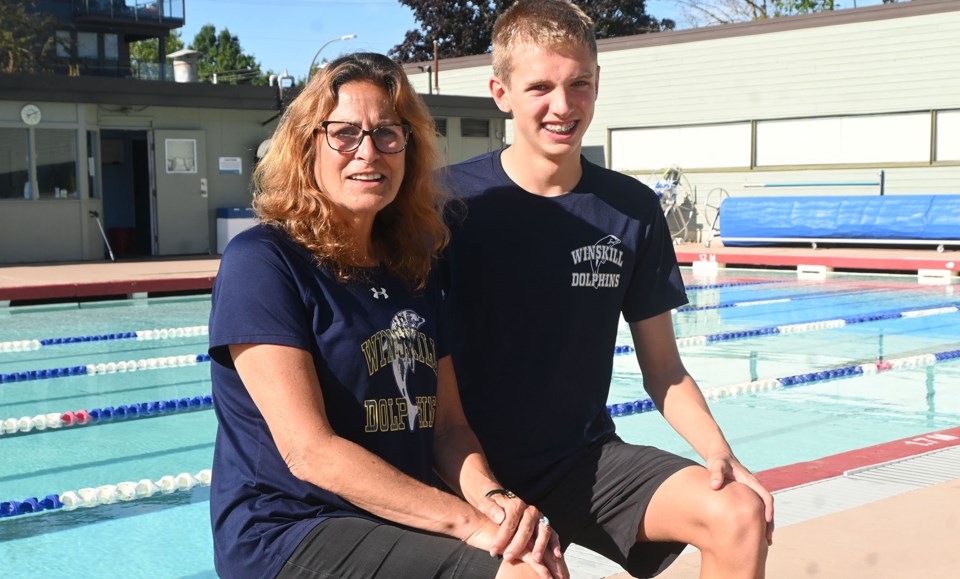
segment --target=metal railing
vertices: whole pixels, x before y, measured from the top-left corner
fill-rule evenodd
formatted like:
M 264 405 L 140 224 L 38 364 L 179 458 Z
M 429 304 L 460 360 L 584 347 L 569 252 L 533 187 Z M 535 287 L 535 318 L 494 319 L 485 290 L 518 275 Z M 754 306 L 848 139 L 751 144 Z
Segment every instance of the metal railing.
M 185 13 L 185 0 L 73 0 L 73 12 L 75 16 L 87 16 L 126 22 L 137 22 L 167 24 L 174 22 L 183 22 Z

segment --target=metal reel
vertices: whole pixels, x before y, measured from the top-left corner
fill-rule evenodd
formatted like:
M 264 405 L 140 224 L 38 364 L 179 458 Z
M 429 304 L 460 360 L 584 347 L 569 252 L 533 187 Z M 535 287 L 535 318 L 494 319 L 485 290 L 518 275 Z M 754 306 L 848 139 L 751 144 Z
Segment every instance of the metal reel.
M 677 244 L 691 241 L 692 225 L 696 221 L 695 216 L 697 211 L 696 204 L 695 191 L 681 170 L 675 166 L 663 171 L 653 173 L 648 179 L 647 183 L 657 194 L 673 240 Z
M 724 200 L 729 197 L 729 193 L 721 187 L 717 187 L 708 192 L 703 209 L 704 213 L 704 220 L 706 224 L 708 232 L 708 238 L 705 244 L 709 247 L 711 240 L 720 233 L 720 208 Z

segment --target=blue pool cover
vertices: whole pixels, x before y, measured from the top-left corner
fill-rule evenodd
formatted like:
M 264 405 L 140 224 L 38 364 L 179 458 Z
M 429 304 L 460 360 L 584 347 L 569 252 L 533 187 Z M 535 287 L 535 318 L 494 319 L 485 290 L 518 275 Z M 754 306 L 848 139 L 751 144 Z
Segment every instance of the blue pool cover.
M 730 197 L 723 202 L 720 211 L 720 237 L 725 245 L 750 245 L 787 238 L 889 240 L 960 240 L 960 195 L 888 195 L 884 196 L 800 196 L 774 197 Z

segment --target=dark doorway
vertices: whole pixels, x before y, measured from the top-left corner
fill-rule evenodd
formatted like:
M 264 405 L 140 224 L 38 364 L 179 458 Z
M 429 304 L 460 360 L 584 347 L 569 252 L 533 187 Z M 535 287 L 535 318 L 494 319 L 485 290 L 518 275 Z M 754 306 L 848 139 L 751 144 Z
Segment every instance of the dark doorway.
M 117 258 L 153 256 L 152 243 L 152 225 L 150 199 L 149 155 L 146 131 L 114 130 L 101 130 L 101 158 L 104 224 L 111 247 Z

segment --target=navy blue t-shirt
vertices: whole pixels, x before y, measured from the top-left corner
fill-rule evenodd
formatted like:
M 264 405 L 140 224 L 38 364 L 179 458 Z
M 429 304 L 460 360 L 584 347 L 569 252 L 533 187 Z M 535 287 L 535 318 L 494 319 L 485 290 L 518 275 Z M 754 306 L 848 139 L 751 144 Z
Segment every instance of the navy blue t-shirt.
M 544 197 L 524 191 L 505 174 L 498 151 L 447 168 L 442 175 L 452 193 L 466 205 L 451 211 L 452 242 L 448 252 L 451 318 L 456 337 L 451 346 L 464 409 L 499 480 L 517 490 L 565 456 L 614 431 L 614 424 L 606 409 L 620 314 L 629 322 L 645 319 L 682 305 L 687 300 L 668 229 L 656 194 L 635 179 L 581 160 L 583 176 L 572 192 L 556 197 Z
M 214 404 L 218 420 L 210 503 L 217 573 L 224 577 L 274 577 L 304 537 L 323 518 L 338 516 L 373 517 L 332 493 L 293 476 L 278 451 L 263 417 L 235 371 L 228 347 L 232 344 L 276 344 L 307 350 L 314 358 L 329 421 L 337 434 L 364 447 L 415 479 L 433 483 L 433 428 L 437 386 L 437 358 L 446 355 L 438 336 L 440 301 L 436 283 L 415 296 L 402 281 L 378 269 L 369 272 L 368 281 L 344 284 L 316 262 L 312 255 L 277 228 L 259 225 L 236 236 L 225 250 L 213 291 L 209 333 Z

